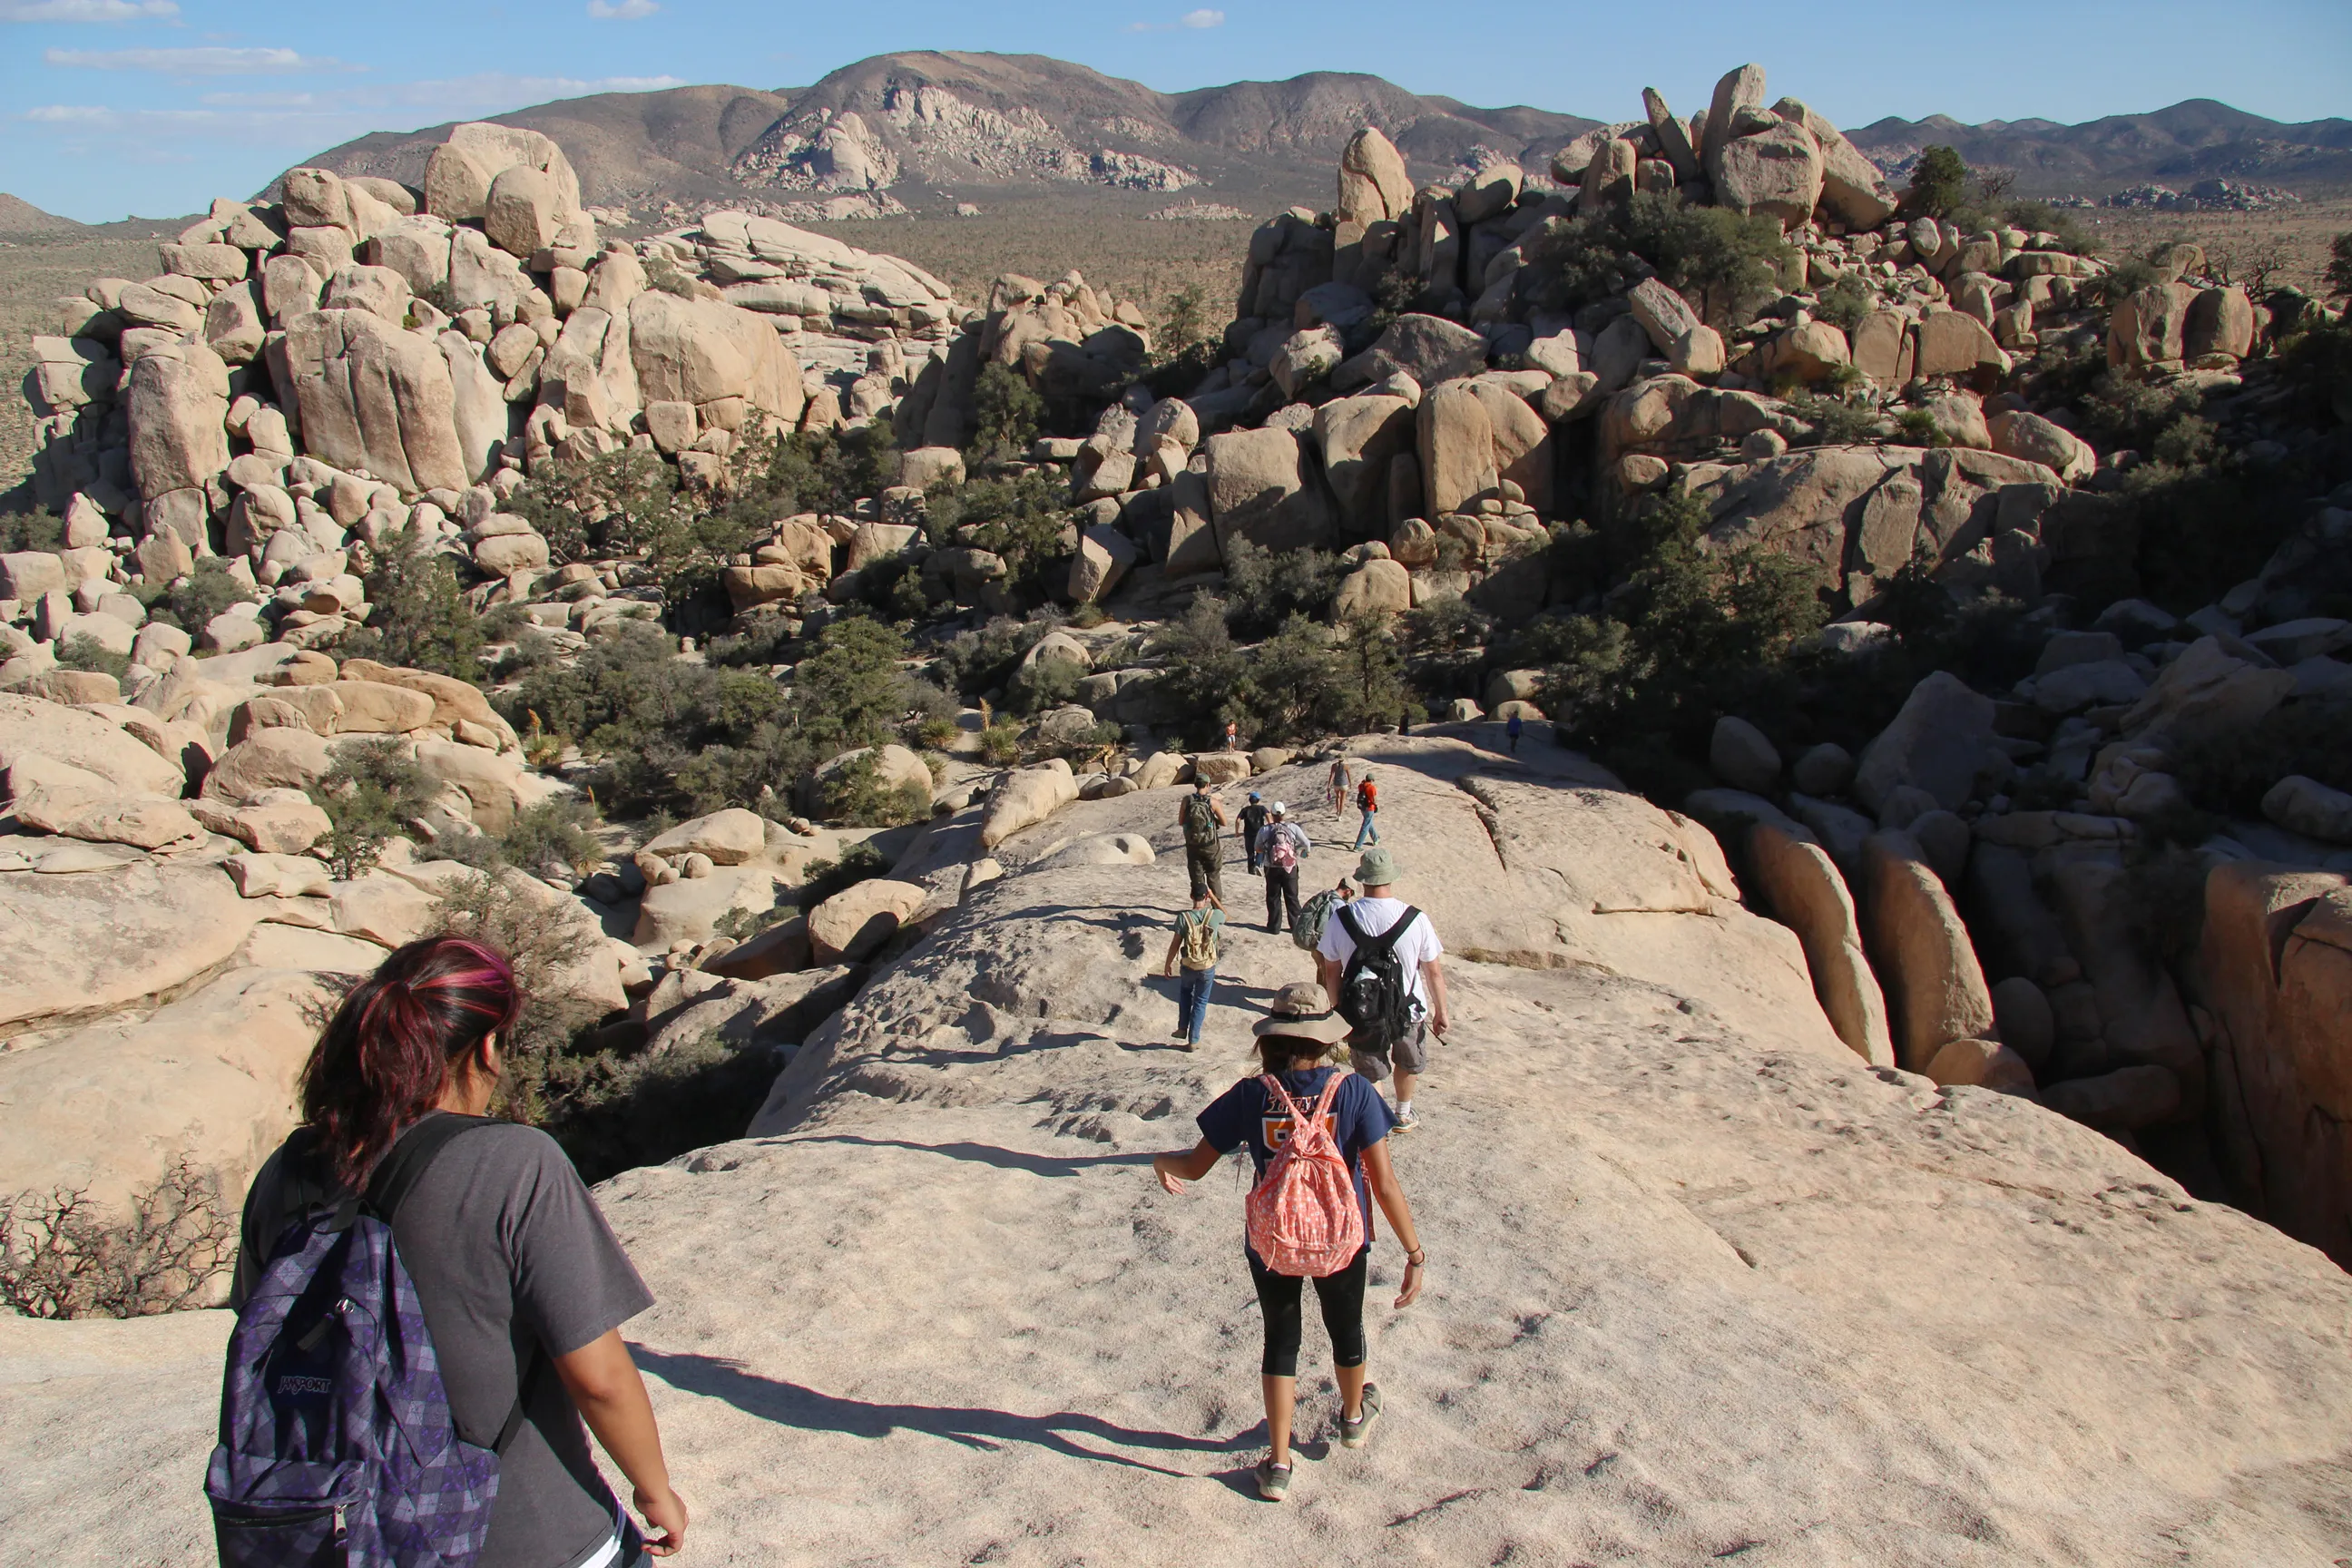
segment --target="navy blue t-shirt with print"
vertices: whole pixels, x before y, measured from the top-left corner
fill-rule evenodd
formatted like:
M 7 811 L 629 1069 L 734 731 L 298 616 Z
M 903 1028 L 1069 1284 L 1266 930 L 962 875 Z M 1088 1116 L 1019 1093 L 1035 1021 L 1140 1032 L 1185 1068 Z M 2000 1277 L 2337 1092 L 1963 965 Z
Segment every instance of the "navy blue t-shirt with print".
M 1372 1235 L 1370 1194 L 1360 1156 L 1365 1149 L 1383 1140 L 1396 1124 L 1394 1115 L 1370 1079 L 1335 1066 L 1279 1074 L 1280 1082 L 1304 1111 L 1310 1111 L 1331 1074 L 1341 1075 L 1327 1121 L 1338 1147 L 1351 1167 L 1368 1244 Z M 1260 1077 L 1243 1079 L 1198 1115 L 1196 1121 L 1203 1139 L 1222 1154 L 1248 1144 L 1257 1179 L 1262 1179 L 1274 1152 L 1289 1136 L 1290 1116 L 1279 1100 L 1268 1093 Z

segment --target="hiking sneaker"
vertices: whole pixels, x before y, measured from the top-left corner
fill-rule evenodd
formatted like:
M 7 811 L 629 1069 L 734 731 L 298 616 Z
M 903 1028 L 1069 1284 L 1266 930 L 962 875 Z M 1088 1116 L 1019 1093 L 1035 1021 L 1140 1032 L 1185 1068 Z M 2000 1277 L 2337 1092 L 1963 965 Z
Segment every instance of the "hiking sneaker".
M 1420 1124 L 1417 1116 L 1410 1112 L 1397 1114 L 1391 1131 L 1391 1135 L 1401 1135 L 1417 1130 Z
M 1343 1412 L 1340 1422 L 1340 1441 L 1343 1447 L 1351 1449 L 1363 1447 L 1368 1442 L 1372 1428 L 1381 1412 L 1382 1401 L 1377 1385 L 1367 1384 L 1361 1395 L 1360 1417 L 1352 1421 L 1346 1418 Z
M 1270 1458 L 1255 1466 L 1255 1477 L 1260 1497 L 1265 1500 L 1280 1502 L 1286 1498 L 1293 1474 L 1292 1466 L 1275 1466 Z

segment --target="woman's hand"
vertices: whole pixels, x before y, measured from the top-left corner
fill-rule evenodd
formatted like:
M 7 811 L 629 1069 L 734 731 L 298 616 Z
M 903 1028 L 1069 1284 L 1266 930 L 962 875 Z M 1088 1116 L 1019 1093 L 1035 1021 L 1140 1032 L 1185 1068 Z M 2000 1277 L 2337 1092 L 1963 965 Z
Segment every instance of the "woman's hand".
M 1402 1309 L 1412 1303 L 1421 1293 L 1426 1276 L 1425 1263 L 1413 1263 L 1409 1256 L 1406 1264 L 1402 1288 L 1394 1304 L 1397 1309 Z
M 674 1489 L 664 1487 L 657 1495 L 640 1489 L 634 1493 L 634 1500 L 649 1531 L 657 1533 L 646 1542 L 646 1550 L 652 1556 L 664 1557 L 676 1553 L 682 1545 L 688 1524 L 688 1509 Z
M 1174 1173 L 1175 1157 L 1165 1154 L 1155 1156 L 1153 1163 L 1154 1172 L 1162 1188 L 1171 1194 L 1181 1195 L 1187 1189 L 1188 1183 Z

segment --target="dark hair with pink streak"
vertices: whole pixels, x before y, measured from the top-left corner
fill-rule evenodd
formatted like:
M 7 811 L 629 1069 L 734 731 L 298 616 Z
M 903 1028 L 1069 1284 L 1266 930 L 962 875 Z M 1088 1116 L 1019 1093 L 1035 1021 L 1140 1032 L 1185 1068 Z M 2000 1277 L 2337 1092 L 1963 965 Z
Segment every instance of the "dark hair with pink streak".
M 448 1085 L 452 1066 L 491 1033 L 509 1027 L 521 1003 L 511 965 L 496 949 L 473 940 L 440 935 L 413 942 L 396 950 L 345 997 L 306 1062 L 299 1079 L 304 1120 L 317 1133 L 338 1181 L 356 1188 L 399 1134 L 436 1107 Z

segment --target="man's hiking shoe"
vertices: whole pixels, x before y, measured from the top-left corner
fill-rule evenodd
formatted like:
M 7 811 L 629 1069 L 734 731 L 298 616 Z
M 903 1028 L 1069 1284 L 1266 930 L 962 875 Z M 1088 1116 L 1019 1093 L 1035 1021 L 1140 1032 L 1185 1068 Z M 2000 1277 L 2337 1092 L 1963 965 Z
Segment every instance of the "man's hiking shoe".
M 1265 1500 L 1280 1502 L 1286 1499 L 1293 1475 L 1292 1466 L 1275 1466 L 1269 1458 L 1255 1466 L 1255 1477 L 1260 1497 Z
M 1400 1135 L 1417 1130 L 1420 1125 L 1417 1116 L 1406 1112 L 1397 1117 L 1391 1129 L 1391 1135 Z
M 1358 1419 L 1350 1421 L 1343 1414 L 1340 1422 L 1340 1441 L 1343 1447 L 1352 1449 L 1365 1447 L 1383 1405 L 1377 1385 L 1367 1384 L 1361 1396 L 1361 1414 Z

